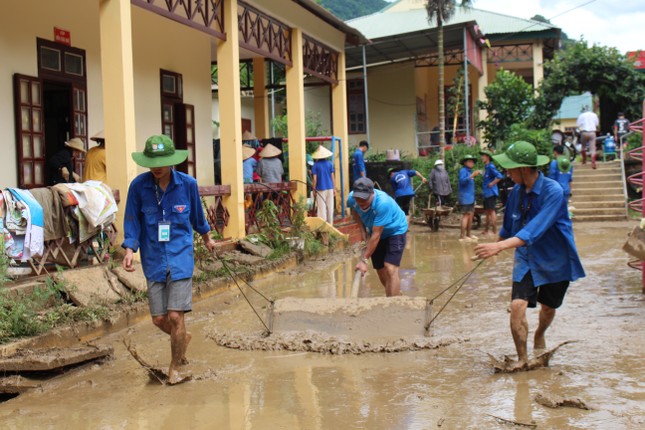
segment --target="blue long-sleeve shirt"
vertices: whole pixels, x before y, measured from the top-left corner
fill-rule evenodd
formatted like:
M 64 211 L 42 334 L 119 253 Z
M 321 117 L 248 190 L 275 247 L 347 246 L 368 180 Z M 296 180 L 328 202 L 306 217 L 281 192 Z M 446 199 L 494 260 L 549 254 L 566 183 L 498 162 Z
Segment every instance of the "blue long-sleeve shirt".
M 469 205 L 475 203 L 475 189 L 474 178 L 469 178 L 473 170 L 464 166 L 459 170 L 458 189 L 458 203 L 461 205 Z
M 410 179 L 418 174 L 415 170 L 400 170 L 393 175 L 390 179 L 390 183 L 394 191 L 396 198 L 404 196 L 414 196 L 415 193 Z
M 502 179 L 503 175 L 498 171 L 492 162 L 489 162 L 485 167 L 483 175 L 482 186 L 482 197 L 486 198 L 500 195 L 499 194 L 497 183 L 491 187 L 488 185 L 496 179 Z
M 194 266 L 193 251 L 193 228 L 200 234 L 208 233 L 210 229 L 204 215 L 196 180 L 190 176 L 172 169 L 170 182 L 164 193 L 159 189 L 155 192 L 156 186 L 153 175 L 149 172 L 141 174 L 134 179 L 129 187 L 124 219 L 124 240 L 121 247 L 131 249 L 135 252 L 140 249 L 144 275 L 149 280 L 157 282 L 165 282 L 168 269 L 172 280 L 192 278 Z M 170 237 L 168 242 L 159 242 L 158 237 L 159 223 L 163 221 L 170 222 Z
M 364 155 L 361 149 L 357 148 L 353 155 L 353 182 L 363 176 L 362 173 L 366 173 L 365 163 L 364 162 Z
M 527 272 L 531 272 L 535 286 L 565 281 L 573 281 L 586 275 L 579 259 L 574 239 L 571 221 L 568 216 L 567 203 L 562 189 L 559 184 L 539 173 L 539 176 L 529 194 L 523 185 L 516 185 L 510 194 L 506 206 L 503 224 L 499 234 L 503 238 L 517 237 L 525 242 L 525 246 L 516 248 L 513 275 L 513 281 L 520 282 Z

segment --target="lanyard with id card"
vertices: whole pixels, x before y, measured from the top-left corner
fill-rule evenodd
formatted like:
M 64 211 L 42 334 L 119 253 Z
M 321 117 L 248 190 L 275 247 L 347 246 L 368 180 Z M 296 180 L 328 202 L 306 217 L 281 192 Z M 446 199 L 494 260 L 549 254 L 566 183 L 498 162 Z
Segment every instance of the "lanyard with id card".
M 170 242 L 170 229 L 171 223 L 165 220 L 165 209 L 162 209 L 163 217 L 163 221 L 158 222 L 158 242 Z M 157 186 L 155 186 L 155 195 L 157 199 L 158 206 L 161 206 L 162 201 L 165 196 L 165 190 L 163 193 L 161 198 L 159 198 L 157 190 Z

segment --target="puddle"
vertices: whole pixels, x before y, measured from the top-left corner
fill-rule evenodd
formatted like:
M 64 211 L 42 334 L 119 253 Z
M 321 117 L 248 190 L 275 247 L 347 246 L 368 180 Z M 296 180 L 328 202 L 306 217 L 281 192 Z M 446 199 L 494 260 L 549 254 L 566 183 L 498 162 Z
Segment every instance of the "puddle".
M 170 354 L 168 338 L 146 321 L 128 330 L 101 339 L 114 347 L 114 359 L 99 365 L 87 365 L 46 382 L 43 387 L 0 404 L 0 419 L 5 429 L 40 428 L 170 428 L 180 423 L 183 428 L 386 429 L 469 428 L 512 428 L 490 416 L 537 425 L 541 428 L 631 429 L 645 427 L 645 336 L 640 335 L 645 319 L 645 302 L 641 293 L 641 273 L 626 267 L 627 257 L 620 249 L 632 224 L 577 224 L 574 230 L 587 277 L 573 284 L 546 337 L 549 348 L 568 340 L 578 341 L 558 349 L 547 368 L 516 374 L 494 374 L 486 353 L 498 356 L 515 354 L 508 325 L 512 258 L 510 251 L 486 262 L 476 271 L 433 324 L 431 341 L 461 339 L 439 348 L 391 353 L 334 354 L 278 350 L 239 350 L 216 345 L 207 335 L 215 330 L 246 332 L 258 337 L 265 329 L 236 289 L 198 303 L 186 319 L 193 338 L 188 353 L 190 373 L 201 377 L 175 387 L 164 387 L 152 382 L 121 344 L 125 336 L 154 364 L 166 367 Z M 432 298 L 478 263 L 470 261 L 473 245 L 458 243 L 456 229 L 433 233 L 422 227 L 414 227 L 402 264 L 402 294 Z M 354 259 L 339 254 L 298 271 L 290 270 L 253 283 L 268 297 L 346 297 L 351 293 Z M 539 396 L 580 399 L 592 409 L 547 408 L 534 400 Z M 385 294 L 374 271 L 364 278 L 359 291 L 360 297 L 377 297 Z M 261 315 L 265 315 L 267 302 L 250 292 L 249 296 Z M 532 331 L 537 325 L 537 310 L 528 310 L 529 327 Z M 434 303 L 437 310 L 447 298 L 444 294 Z

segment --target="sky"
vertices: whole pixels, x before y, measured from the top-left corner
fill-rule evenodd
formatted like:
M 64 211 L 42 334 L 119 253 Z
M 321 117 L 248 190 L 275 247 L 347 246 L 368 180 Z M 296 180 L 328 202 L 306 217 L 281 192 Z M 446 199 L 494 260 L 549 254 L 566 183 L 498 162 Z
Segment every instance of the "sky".
M 527 19 L 539 14 L 561 29 L 569 38 L 578 40 L 582 37 L 590 44 L 595 44 L 617 48 L 622 54 L 628 51 L 645 50 L 645 0 L 472 0 L 472 7 Z

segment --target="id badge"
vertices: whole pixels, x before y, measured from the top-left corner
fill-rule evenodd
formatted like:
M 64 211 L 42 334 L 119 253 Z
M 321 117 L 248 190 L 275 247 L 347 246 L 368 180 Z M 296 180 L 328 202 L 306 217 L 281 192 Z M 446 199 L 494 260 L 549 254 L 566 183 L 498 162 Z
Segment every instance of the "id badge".
M 170 239 L 170 222 L 159 222 L 158 225 L 158 241 L 161 242 L 168 242 Z

